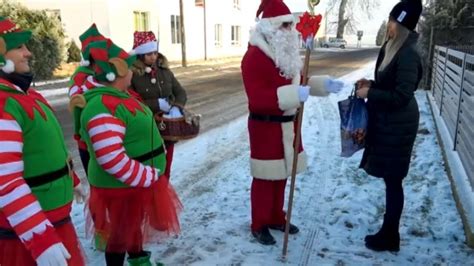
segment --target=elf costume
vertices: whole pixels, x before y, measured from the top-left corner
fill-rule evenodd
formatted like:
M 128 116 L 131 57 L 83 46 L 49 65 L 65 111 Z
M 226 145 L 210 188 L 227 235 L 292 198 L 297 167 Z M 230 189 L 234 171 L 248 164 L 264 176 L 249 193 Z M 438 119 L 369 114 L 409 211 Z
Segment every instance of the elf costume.
M 108 85 L 118 77 L 126 79 L 129 74 L 129 68 L 136 58 L 112 43 L 108 45 L 106 40 L 90 43 L 90 56 L 94 61 L 95 78 L 106 86 L 87 91 L 84 96 L 87 103 L 81 113 L 80 128 L 81 137 L 87 144 L 91 159 L 89 164 L 88 175 L 91 191 L 89 202 L 90 223 L 93 219 L 93 230 L 101 234 L 107 240 L 106 255 L 106 263 L 123 263 L 125 253 L 129 253 L 129 263 L 136 265 L 148 265 L 150 253 L 143 250 L 143 245 L 159 236 L 179 233 L 179 223 L 177 214 L 182 207 L 176 194 L 165 178 L 159 177 L 165 168 L 165 153 L 163 144 L 150 109 L 129 94 Z
M 95 41 L 100 41 L 107 40 L 98 30 L 95 24 L 92 24 L 84 33 L 79 36 L 81 43 L 81 52 L 82 60 L 80 66 L 75 71 L 71 77 L 69 84 L 70 110 L 73 114 L 74 126 L 74 138 L 77 143 L 81 160 L 86 173 L 89 160 L 86 143 L 80 139 L 79 133 L 80 125 L 80 113 L 81 109 L 85 104 L 83 93 L 97 86 L 101 86 L 93 77 L 94 72 L 90 66 L 90 60 L 88 50 L 88 44 Z
M 85 265 L 76 233 L 70 218 L 71 205 L 73 197 L 73 185 L 78 185 L 79 181 L 72 171 L 68 158 L 68 154 L 61 129 L 52 109 L 41 95 L 27 85 L 21 88 L 14 83 L 21 75 L 14 72 L 15 68 L 13 61 L 6 60 L 4 56 L 10 50 L 15 49 L 26 43 L 31 38 L 31 32 L 20 30 L 18 26 L 6 18 L 0 17 L 0 105 L 0 265 L 36 265 L 36 259 L 50 248 L 59 243 L 63 244 L 71 256 L 68 261 L 68 265 Z

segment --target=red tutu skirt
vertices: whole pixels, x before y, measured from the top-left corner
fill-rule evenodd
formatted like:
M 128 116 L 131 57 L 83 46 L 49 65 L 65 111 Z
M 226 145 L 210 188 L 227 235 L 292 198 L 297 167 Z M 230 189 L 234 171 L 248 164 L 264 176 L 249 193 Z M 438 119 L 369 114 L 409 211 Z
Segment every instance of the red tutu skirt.
M 19 239 L 0 239 L 0 265 L 5 266 L 33 266 L 37 265 L 30 253 Z M 68 266 L 85 266 L 85 261 L 84 256 L 73 225 L 70 221 L 62 225 L 55 227 L 55 231 L 72 257 L 68 260 Z
M 144 244 L 156 243 L 166 237 L 172 235 L 177 235 L 180 231 L 178 215 L 182 208 L 181 203 L 176 193 L 166 178 L 160 177 L 160 179 L 151 186 L 147 188 L 115 188 L 117 189 L 91 187 L 90 197 L 88 204 L 88 210 L 86 226 L 87 228 L 86 233 L 88 237 L 100 237 L 106 244 L 105 251 L 115 253 L 130 252 L 136 253 L 142 251 Z

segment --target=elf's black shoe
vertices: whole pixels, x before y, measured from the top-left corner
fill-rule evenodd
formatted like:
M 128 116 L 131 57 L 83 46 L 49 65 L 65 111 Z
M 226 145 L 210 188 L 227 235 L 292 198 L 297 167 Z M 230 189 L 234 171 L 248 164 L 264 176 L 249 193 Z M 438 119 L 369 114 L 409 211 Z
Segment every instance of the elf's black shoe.
M 385 231 L 382 230 L 377 233 L 373 235 L 367 235 L 365 238 L 365 246 L 369 249 L 376 251 L 393 251 L 398 252 L 400 249 L 400 237 L 398 232 L 394 233 L 389 233 Z
M 252 231 L 252 235 L 255 237 L 258 242 L 264 245 L 274 245 L 276 242 L 272 235 L 271 235 L 269 230 L 268 227 L 263 227 L 263 228 L 257 231 Z
M 274 230 L 278 230 L 284 232 L 285 232 L 286 223 L 282 225 L 270 225 L 269 228 Z M 295 234 L 299 232 L 299 228 L 296 226 L 290 223 L 289 230 L 289 234 Z

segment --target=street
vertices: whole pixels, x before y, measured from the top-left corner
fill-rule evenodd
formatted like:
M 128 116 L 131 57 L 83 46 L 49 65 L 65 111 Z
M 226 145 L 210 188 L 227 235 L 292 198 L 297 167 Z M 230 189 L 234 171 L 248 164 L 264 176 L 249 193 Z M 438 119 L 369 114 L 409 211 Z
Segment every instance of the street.
M 240 61 L 236 61 L 214 66 L 195 66 L 187 68 L 180 68 L 172 69 L 176 77 L 186 90 L 188 95 L 188 100 L 187 107 L 192 111 L 202 115 L 201 124 L 201 133 L 224 124 L 234 119 L 243 115 L 247 112 L 246 99 L 242 83 L 240 69 Z M 335 77 L 339 77 L 357 69 L 363 65 L 375 59 L 378 52 L 378 48 L 367 49 L 330 51 L 321 50 L 313 53 L 310 63 L 309 75 L 330 75 Z M 76 168 L 80 176 L 84 176 L 82 167 L 76 167 L 80 165 L 75 142 L 72 137 L 73 131 L 73 125 L 70 113 L 67 108 L 68 103 L 66 94 L 48 96 L 47 98 L 55 110 L 62 127 L 68 147 L 73 157 Z

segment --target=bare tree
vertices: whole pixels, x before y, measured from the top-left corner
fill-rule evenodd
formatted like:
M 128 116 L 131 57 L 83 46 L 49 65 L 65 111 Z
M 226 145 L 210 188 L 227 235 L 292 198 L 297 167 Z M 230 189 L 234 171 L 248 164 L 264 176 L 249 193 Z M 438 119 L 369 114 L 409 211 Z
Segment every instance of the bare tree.
M 371 18 L 371 12 L 379 7 L 379 0 L 330 0 L 328 4 L 328 11 L 330 12 L 334 10 L 338 7 L 337 16 L 338 14 L 337 29 L 337 38 L 343 38 L 344 33 L 346 28 L 347 27 L 350 32 L 355 32 L 357 26 L 358 20 L 357 14 L 358 12 L 364 15 L 369 18 Z

